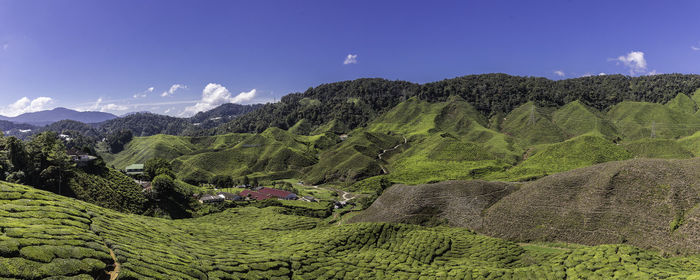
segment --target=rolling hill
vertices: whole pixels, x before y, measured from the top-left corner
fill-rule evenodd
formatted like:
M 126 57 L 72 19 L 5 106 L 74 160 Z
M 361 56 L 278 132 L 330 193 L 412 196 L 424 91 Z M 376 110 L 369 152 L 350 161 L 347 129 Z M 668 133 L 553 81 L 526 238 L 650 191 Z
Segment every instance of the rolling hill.
M 571 278 L 611 277 L 630 278 L 673 277 L 677 278 L 698 277 L 698 257 L 664 258 L 657 253 L 626 245 L 603 245 L 597 246 L 520 244 L 476 234 L 457 228 L 435 227 L 431 228 L 401 224 L 365 223 L 337 226 L 321 226 L 317 218 L 281 214 L 279 207 L 241 207 L 195 219 L 169 220 L 124 214 L 28 187 L 0 182 L 0 194 L 6 203 L 0 204 L 0 219 L 3 223 L 3 234 L 0 238 L 0 277 L 25 279 L 54 278 L 88 279 L 114 277 L 121 279 L 167 278 L 190 279 L 309 279 L 332 278 L 345 279 L 368 278 L 406 278 L 449 277 L 474 279 Z
M 700 159 L 674 160 L 650 159 L 635 159 L 600 164 L 547 176 L 537 180 L 519 185 L 510 183 L 479 181 L 456 181 L 414 186 L 395 185 L 388 189 L 364 212 L 350 219 L 351 222 L 392 222 L 422 224 L 443 223 L 454 226 L 466 227 L 483 234 L 521 242 L 568 242 L 592 245 L 616 243 L 625 243 L 644 248 L 654 249 L 669 254 L 697 254 L 700 250 L 697 242 L 699 229 L 697 205 L 700 201 L 700 171 Z

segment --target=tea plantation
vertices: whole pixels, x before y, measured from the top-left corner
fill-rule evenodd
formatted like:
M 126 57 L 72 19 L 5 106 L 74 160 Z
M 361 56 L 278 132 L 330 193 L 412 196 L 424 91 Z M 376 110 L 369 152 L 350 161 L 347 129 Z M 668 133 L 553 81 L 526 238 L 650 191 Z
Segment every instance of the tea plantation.
M 0 182 L 0 277 L 7 279 L 105 279 L 118 262 L 118 279 L 353 279 L 361 278 L 388 279 L 512 279 L 534 278 L 547 279 L 634 278 L 657 278 L 682 279 L 700 277 L 700 257 L 668 258 L 627 245 L 563 246 L 556 244 L 520 244 L 476 234 L 462 228 L 435 227 L 431 228 L 401 224 L 367 223 L 337 226 L 322 226 L 319 219 L 301 216 L 283 215 L 278 207 L 257 208 L 251 207 L 237 208 L 195 219 L 169 220 L 121 213 L 20 185 Z

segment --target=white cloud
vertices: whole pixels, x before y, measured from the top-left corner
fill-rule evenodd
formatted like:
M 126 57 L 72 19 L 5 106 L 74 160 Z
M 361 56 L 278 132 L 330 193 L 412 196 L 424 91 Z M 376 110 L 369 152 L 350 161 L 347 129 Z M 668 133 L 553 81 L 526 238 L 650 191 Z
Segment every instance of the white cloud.
M 556 75 L 560 77 L 564 77 L 565 75 L 565 73 L 561 70 L 555 70 L 557 71 L 552 72 Z
M 621 63 L 630 70 L 630 75 L 641 74 L 645 74 L 647 71 L 647 64 L 646 60 L 644 56 L 644 52 L 638 51 L 633 51 L 623 56 L 619 56 L 616 60 Z
M 185 85 L 177 84 L 173 84 L 168 91 L 164 91 L 161 95 L 162 97 L 166 97 L 171 95 L 175 93 L 178 89 L 187 89 L 187 86 Z
M 100 111 L 104 112 L 105 111 L 123 111 L 128 109 L 128 107 L 127 106 L 119 105 L 111 103 L 103 106 L 100 109 Z
M 357 59 L 358 55 L 356 54 L 348 54 L 345 59 L 343 63 L 345 65 L 352 64 L 356 64 L 358 62 Z
M 9 47 L 10 46 L 9 43 L 4 43 L 2 46 L 3 51 L 6 51 Z
M 87 111 L 98 111 L 102 112 L 111 111 L 124 111 L 129 109 L 129 107 L 128 106 L 113 104 L 115 103 L 104 104 L 103 106 L 103 100 L 102 98 L 98 98 L 98 99 L 93 105 L 88 108 L 87 107 Z
M 597 75 L 599 76 L 603 76 L 607 74 L 603 72 L 602 72 Z
M 142 92 L 136 94 L 132 96 L 137 99 L 139 98 L 143 98 L 147 97 L 148 93 L 152 93 L 153 92 L 155 88 L 153 87 L 149 87 L 149 88 Z
M 48 109 L 46 106 L 52 103 L 53 99 L 49 97 L 39 97 L 32 100 L 27 97 L 22 97 L 22 98 L 13 103 L 9 105 L 4 107 L 0 107 L 0 115 L 12 117 L 25 113 L 39 111 Z
M 209 110 L 226 103 L 244 103 L 253 99 L 256 95 L 257 92 L 255 88 L 248 92 L 242 92 L 237 95 L 232 97 L 230 92 L 223 86 L 219 84 L 209 83 L 203 90 L 202 95 L 202 99 L 195 104 L 196 105 L 186 107 L 182 114 L 185 115 L 193 115 L 199 112 Z
M 694 51 L 700 51 L 700 47 L 692 46 L 691 45 L 691 49 Z

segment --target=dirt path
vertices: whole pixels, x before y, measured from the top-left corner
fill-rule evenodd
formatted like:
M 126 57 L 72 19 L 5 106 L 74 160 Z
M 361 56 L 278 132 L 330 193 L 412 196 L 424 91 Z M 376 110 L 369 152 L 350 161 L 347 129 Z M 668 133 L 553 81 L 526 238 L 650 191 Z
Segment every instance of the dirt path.
M 112 249 L 109 249 L 110 253 L 110 255 L 112 258 L 114 262 L 114 267 L 112 271 L 107 271 L 110 280 L 114 280 L 117 279 L 118 276 L 120 271 L 120 265 L 117 259 L 115 254 Z
M 401 146 L 407 143 L 407 138 L 403 136 L 404 142 L 397 145 L 390 149 L 386 149 L 377 155 L 377 157 L 380 161 L 382 160 L 382 156 L 387 152 L 392 151 L 397 149 Z M 388 174 L 388 170 L 382 165 L 380 164 L 383 174 Z

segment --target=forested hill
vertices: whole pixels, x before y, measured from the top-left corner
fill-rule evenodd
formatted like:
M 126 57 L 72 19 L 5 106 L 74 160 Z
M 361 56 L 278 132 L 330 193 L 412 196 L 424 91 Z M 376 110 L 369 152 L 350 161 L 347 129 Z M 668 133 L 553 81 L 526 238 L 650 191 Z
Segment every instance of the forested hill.
M 690 94 L 700 87 L 700 75 L 667 74 L 635 77 L 620 75 L 612 75 L 594 76 L 554 81 L 545 78 L 512 76 L 504 74 L 484 74 L 467 76 L 430 83 L 422 86 L 418 95 L 422 99 L 433 102 L 446 101 L 449 96 L 456 95 L 460 96 L 473 105 L 480 111 L 488 116 L 499 112 L 508 113 L 518 106 L 529 101 L 534 101 L 541 106 L 562 106 L 572 101 L 578 100 L 587 105 L 600 110 L 604 110 L 622 101 L 641 101 L 659 103 L 665 103 L 673 98 L 679 93 Z
M 600 110 L 604 110 L 624 100 L 664 103 L 681 93 L 690 94 L 700 87 L 700 75 L 669 74 L 635 77 L 620 75 L 593 76 L 555 81 L 539 77 L 522 77 L 496 73 L 465 76 L 421 85 L 402 81 L 391 81 L 383 79 L 360 79 L 320 85 L 309 89 L 303 93 L 295 93 L 285 96 L 277 103 L 264 105 L 259 109 L 223 125 L 211 132 L 217 134 L 231 132 L 260 132 L 269 127 L 290 128 L 304 120 L 308 125 L 317 126 L 334 121 L 335 126 L 340 122 L 346 131 L 362 126 L 378 115 L 385 112 L 407 98 L 417 95 L 421 99 L 433 102 L 446 101 L 449 96 L 458 95 L 475 106 L 477 110 L 488 116 L 502 113 L 506 114 L 518 106 L 529 101 L 534 101 L 541 106 L 561 106 L 572 101 L 579 100 L 584 104 Z
M 288 129 L 304 119 L 315 127 L 333 120 L 340 120 L 350 129 L 363 125 L 378 115 L 385 112 L 407 98 L 416 94 L 421 85 L 403 81 L 392 81 L 376 78 L 365 78 L 351 81 L 347 81 L 324 84 L 314 88 L 310 88 L 303 93 L 294 93 L 283 96 L 280 102 L 266 104 L 259 109 L 236 119 L 217 128 L 215 133 L 240 132 L 261 132 L 270 127 Z

